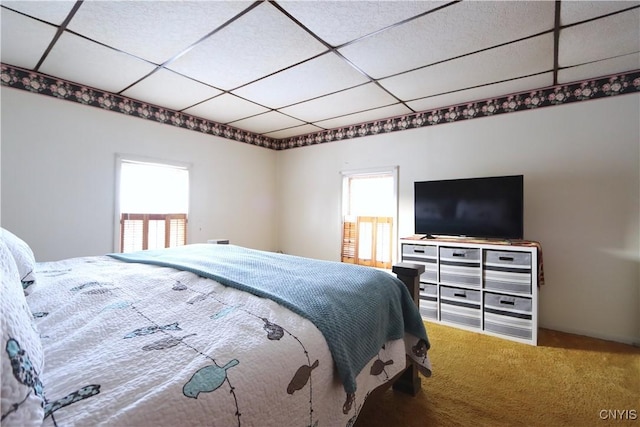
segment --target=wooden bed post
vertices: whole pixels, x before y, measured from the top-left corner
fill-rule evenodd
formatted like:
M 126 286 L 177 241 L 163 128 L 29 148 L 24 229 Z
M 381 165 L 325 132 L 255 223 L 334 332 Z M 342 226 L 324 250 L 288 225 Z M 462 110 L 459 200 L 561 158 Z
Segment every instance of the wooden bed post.
M 418 264 L 403 262 L 393 265 L 392 270 L 408 289 L 416 305 L 419 307 L 420 284 L 419 280 L 421 275 L 425 270 L 425 266 L 421 264 Z
M 420 276 L 425 270 L 425 265 L 402 262 L 393 266 L 392 270 L 397 276 L 406 286 L 416 305 L 419 307 L 420 285 Z M 420 379 L 418 375 L 418 371 L 408 357 L 408 365 L 405 370 L 397 379 L 393 384 L 393 389 L 415 396 L 421 388 Z

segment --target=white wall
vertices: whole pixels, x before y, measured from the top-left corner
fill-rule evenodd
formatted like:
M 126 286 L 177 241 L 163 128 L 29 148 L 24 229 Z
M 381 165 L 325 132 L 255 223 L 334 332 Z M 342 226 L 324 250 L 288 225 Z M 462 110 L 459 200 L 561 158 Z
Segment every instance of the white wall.
M 190 163 L 191 198 L 188 237 L 189 242 L 203 242 L 211 238 L 230 238 L 232 243 L 273 251 L 277 244 L 275 151 L 123 115 L 6 87 L 1 88 L 1 225 L 25 239 L 32 247 L 39 262 L 77 256 L 101 254 L 113 251 L 114 227 L 115 153 L 124 153 Z
M 399 235 L 413 234 L 413 181 L 422 180 L 512 174 L 525 175 L 525 237 L 543 243 L 546 283 L 541 292 L 540 314 L 543 327 L 625 342 L 640 342 L 640 95 L 636 94 L 510 114 L 277 152 L 26 92 L 2 87 L 0 224 L 24 238 L 32 245 L 39 260 L 50 260 L 112 251 L 115 153 L 126 153 L 192 163 L 192 189 L 189 240 L 194 243 L 224 236 L 241 245 L 325 259 L 339 260 L 340 229 L 341 171 L 399 165 Z
M 510 114 L 283 151 L 278 158 L 280 198 L 280 249 L 288 253 L 334 260 L 339 260 L 341 170 L 399 165 L 399 235 L 413 235 L 413 182 L 423 180 L 518 174 L 525 174 L 525 238 L 540 241 L 543 248 L 546 284 L 541 291 L 540 320 L 543 327 L 624 342 L 640 342 L 640 101 L 640 95 L 633 94 L 616 97 Z

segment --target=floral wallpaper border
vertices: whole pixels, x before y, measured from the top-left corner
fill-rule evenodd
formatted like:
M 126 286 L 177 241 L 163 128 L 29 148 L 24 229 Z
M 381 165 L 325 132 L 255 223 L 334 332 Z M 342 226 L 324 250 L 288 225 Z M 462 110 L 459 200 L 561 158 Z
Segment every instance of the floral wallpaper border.
M 625 94 L 640 92 L 640 70 L 519 93 L 385 119 L 282 139 L 274 139 L 194 116 L 155 106 L 119 95 L 95 89 L 5 64 L 1 64 L 0 80 L 2 85 L 67 100 L 124 114 L 267 148 L 281 150 L 423 127 L 540 108 Z
M 478 101 L 390 118 L 285 139 L 281 141 L 280 149 L 285 149 L 319 144 L 328 142 L 405 130 L 509 113 L 565 104 L 575 102 L 631 93 L 640 92 L 640 70 L 627 73 L 556 86 Z
M 67 100 L 124 114 L 220 137 L 272 149 L 280 149 L 280 141 L 205 119 L 172 110 L 159 107 L 123 96 L 70 82 L 35 72 L 26 70 L 2 63 L 1 68 L 0 80 L 2 85 Z

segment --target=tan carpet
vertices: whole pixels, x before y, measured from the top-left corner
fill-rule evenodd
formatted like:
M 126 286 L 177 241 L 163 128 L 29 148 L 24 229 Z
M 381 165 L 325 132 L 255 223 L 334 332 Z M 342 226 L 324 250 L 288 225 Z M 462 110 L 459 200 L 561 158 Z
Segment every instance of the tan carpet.
M 422 378 L 422 390 L 415 398 L 389 390 L 373 403 L 365 405 L 356 423 L 357 427 L 381 427 L 398 426 L 407 427 L 446 426 L 575 426 L 640 425 L 640 349 L 632 346 L 548 330 L 540 329 L 538 347 L 426 322 L 427 328 L 432 345 L 430 352 L 434 373 L 431 378 Z

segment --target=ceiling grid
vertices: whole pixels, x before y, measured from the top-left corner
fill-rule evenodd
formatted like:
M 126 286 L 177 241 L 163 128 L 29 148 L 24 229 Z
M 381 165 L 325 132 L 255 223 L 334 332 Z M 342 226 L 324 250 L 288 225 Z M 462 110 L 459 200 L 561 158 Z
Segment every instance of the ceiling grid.
M 444 111 L 458 111 L 447 118 L 460 119 L 465 109 L 478 110 L 519 93 L 523 103 L 528 94 L 544 90 L 545 106 L 565 87 L 583 87 L 588 79 L 604 84 L 617 77 L 625 88 L 618 93 L 640 90 L 635 83 L 640 66 L 640 1 L 297 1 L 166 1 L 158 2 L 1 0 L 1 39 L 2 85 L 24 86 L 24 79 L 45 85 L 38 91 L 28 83 L 26 89 L 68 99 L 90 97 L 85 103 L 136 115 L 276 149 L 293 147 L 375 133 L 376 126 L 385 131 L 430 123 Z M 70 94 L 51 93 L 51 85 Z M 599 85 L 597 93 L 608 92 Z

